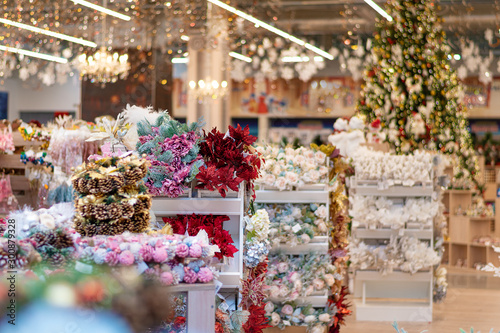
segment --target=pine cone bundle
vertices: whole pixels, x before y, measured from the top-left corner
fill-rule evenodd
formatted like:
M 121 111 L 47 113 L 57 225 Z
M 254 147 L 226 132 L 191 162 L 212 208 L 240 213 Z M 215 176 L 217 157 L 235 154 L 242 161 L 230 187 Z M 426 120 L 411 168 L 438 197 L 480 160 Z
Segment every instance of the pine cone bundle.
M 56 237 L 54 245 L 57 249 L 60 249 L 72 247 L 75 245 L 71 236 L 64 232 L 59 232 Z
M 81 215 L 85 217 L 89 217 L 92 216 L 93 211 L 93 207 L 91 205 L 85 204 L 83 205 L 77 206 L 77 211 L 81 213 Z
M 119 174 L 120 175 L 116 175 L 110 176 L 110 180 L 112 181 L 114 188 L 120 188 L 124 186 L 125 184 L 125 179 L 123 175 Z
M 108 204 L 107 208 L 109 219 L 113 219 L 112 220 L 120 218 L 122 213 L 122 210 L 120 205 L 116 203 L 113 203 L 109 205 Z
M 121 206 L 121 218 L 125 219 L 129 219 L 133 216 L 135 211 L 134 208 L 131 204 L 127 203 L 126 203 Z
M 110 177 L 105 177 L 107 178 L 99 179 L 98 184 L 100 194 L 101 193 L 106 193 L 104 194 L 111 192 L 115 189 L 113 182 Z
M 132 218 L 133 225 L 131 229 L 128 229 L 132 232 L 139 233 L 145 231 L 148 227 L 149 225 L 150 215 L 148 211 L 143 211 L 145 212 L 140 212 L 134 215 Z
M 106 220 L 110 218 L 110 216 L 108 210 L 107 210 L 105 205 L 96 205 L 94 206 L 93 207 L 93 213 L 92 215 L 98 220 Z
M 97 226 L 94 224 L 87 223 L 83 225 L 82 224 L 82 229 L 81 233 L 79 230 L 79 233 L 83 236 L 91 237 L 97 234 Z
M 61 267 L 65 265 L 66 261 L 65 257 L 62 254 L 58 253 L 54 253 L 49 259 L 48 261 L 50 265 L 57 268 Z
M 88 179 L 86 183 L 86 192 L 84 193 L 90 193 L 95 194 L 99 193 L 99 181 L 96 179 Z
M 141 169 L 137 167 L 136 167 L 129 170 L 124 173 L 124 175 L 126 184 L 133 184 L 139 182 L 144 176 L 144 175 Z
M 53 231 L 50 231 L 46 232 L 39 232 L 32 236 L 33 240 L 37 243 L 37 247 L 48 246 L 52 246 L 55 244 L 56 240 L 56 233 L 52 232 Z

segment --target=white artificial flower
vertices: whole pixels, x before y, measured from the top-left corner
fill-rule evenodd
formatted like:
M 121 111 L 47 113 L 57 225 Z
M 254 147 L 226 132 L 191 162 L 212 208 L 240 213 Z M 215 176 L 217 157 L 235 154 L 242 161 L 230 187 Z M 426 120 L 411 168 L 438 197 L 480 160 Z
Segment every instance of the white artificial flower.
M 324 219 L 327 217 L 327 209 L 325 205 L 320 205 L 316 210 L 314 213 L 317 217 Z
M 277 325 L 281 322 L 281 318 L 279 314 L 275 312 L 274 311 L 271 315 L 271 325 L 274 326 L 279 326 Z
M 287 186 L 287 179 L 286 181 L 285 177 L 278 177 L 276 180 L 275 185 L 278 189 L 279 190 L 285 190 Z
M 286 179 L 288 183 L 294 185 L 298 184 L 299 180 L 299 177 L 297 173 L 293 172 L 287 172 L 285 176 Z
M 349 126 L 351 130 L 364 130 L 365 126 L 364 122 L 361 118 L 354 116 L 350 119 L 349 124 Z
M 318 318 L 320 321 L 325 322 L 329 322 L 330 320 L 330 314 L 326 313 L 324 313 L 320 315 L 319 314 Z
M 315 321 L 316 320 L 316 316 L 312 315 L 309 315 L 305 317 L 304 320 L 305 323 L 310 323 Z
M 349 129 L 349 124 L 347 120 L 342 118 L 338 118 L 334 124 L 334 129 L 338 131 L 348 131 Z

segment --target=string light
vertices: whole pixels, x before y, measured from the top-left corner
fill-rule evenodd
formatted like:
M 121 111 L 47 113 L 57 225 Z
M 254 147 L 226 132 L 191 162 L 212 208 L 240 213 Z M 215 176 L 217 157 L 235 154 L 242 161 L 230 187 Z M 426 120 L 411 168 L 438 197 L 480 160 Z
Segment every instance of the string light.
M 118 18 L 126 21 L 130 21 L 132 17 L 117 12 L 109 9 L 89 2 L 85 0 L 72 0 L 75 4 L 79 4 L 95 10 Z
M 171 61 L 172 63 L 177 64 L 185 64 L 189 62 L 189 58 L 185 57 L 179 57 L 177 58 L 173 58 Z
M 379 6 L 374 2 L 371 0 L 363 0 L 376 11 L 390 22 L 394 21 L 393 20 L 393 18 Z
M 92 47 L 96 47 L 97 45 L 96 43 L 79 38 L 74 37 L 60 33 L 42 29 L 36 27 L 21 23 L 2 18 L 0 18 L 0 23 L 7 25 L 13 26 L 18 28 L 28 30 L 33 32 L 42 34 L 61 39 L 80 44 L 86 46 Z
M 237 59 L 244 61 L 251 64 L 252 60 L 251 58 L 235 52 L 230 52 L 229 55 L 230 56 Z
M 52 61 L 65 64 L 69 61 L 65 58 L 59 57 L 41 53 L 31 51 L 23 49 L 19 49 L 11 47 L 0 45 L 0 50 L 23 55 L 30 57 L 33 57 L 49 61 Z
M 320 55 L 321 56 L 330 60 L 333 60 L 333 56 L 321 49 L 316 47 L 309 43 L 307 43 L 300 39 L 268 24 L 256 18 L 222 2 L 218 0 L 207 0 L 210 2 L 232 13 L 237 15 L 250 22 L 254 23 L 256 27 L 261 27 L 295 43 L 300 45 Z

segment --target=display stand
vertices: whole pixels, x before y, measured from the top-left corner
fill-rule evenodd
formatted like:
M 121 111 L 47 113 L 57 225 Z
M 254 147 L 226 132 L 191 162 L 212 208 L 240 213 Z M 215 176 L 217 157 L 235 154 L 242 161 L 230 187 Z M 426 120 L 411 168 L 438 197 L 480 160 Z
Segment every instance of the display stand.
M 231 235 L 238 250 L 234 255 L 234 258 L 230 258 L 229 263 L 221 265 L 218 280 L 223 284 L 223 288 L 239 288 L 240 284 L 240 279 L 243 278 L 243 248 L 244 242 L 243 223 L 245 198 L 244 183 L 241 183 L 239 192 L 235 192 L 227 197 L 223 199 L 218 192 L 202 191 L 198 192 L 189 190 L 186 197 L 173 198 L 163 197 L 153 197 L 152 210 L 157 218 L 170 216 L 195 214 L 206 215 L 227 215 L 231 220 L 224 222 L 224 227 Z
M 354 296 L 361 299 L 355 300 L 356 312 L 356 320 L 361 321 L 396 321 L 427 322 L 432 321 L 433 297 L 433 273 L 431 269 L 413 274 L 401 271 L 395 271 L 384 276 L 377 270 L 351 270 L 349 275 L 354 279 L 352 289 Z M 365 181 L 351 177 L 350 182 L 350 194 L 366 196 L 385 196 L 404 201 L 409 198 L 422 197 L 432 197 L 434 190 L 431 182 L 418 183 L 413 186 L 407 186 L 397 185 L 386 187 L 376 181 Z M 408 222 L 402 229 L 368 229 L 362 221 L 353 221 L 353 225 L 359 225 L 359 227 L 352 230 L 352 237 L 364 240 L 373 240 L 379 243 L 389 242 L 390 237 L 413 236 L 422 241 L 428 242 L 430 247 L 434 247 L 432 227 L 426 229 L 415 227 L 413 223 Z
M 478 243 L 474 241 L 474 237 L 492 235 L 496 229 L 495 222 L 495 217 L 482 217 L 476 216 L 456 215 L 461 209 L 464 213 L 472 203 L 472 190 L 445 190 L 443 201 L 447 211 L 448 232 L 449 240 L 444 243 L 445 251 L 442 262 L 450 267 L 454 267 L 466 269 L 476 269 L 475 264 L 479 263 L 484 265 L 488 263 L 492 263 L 496 265 L 500 264 L 498 256 L 490 245 Z
M 174 293 L 187 293 L 187 316 L 186 321 L 187 329 L 186 333 L 213 332 L 215 325 L 215 300 L 216 288 L 213 282 L 212 283 L 200 284 L 180 284 L 173 286 L 166 287 L 169 292 Z
M 256 191 L 256 196 L 255 203 L 268 204 L 309 204 L 313 203 L 318 204 L 324 204 L 328 213 L 330 211 L 330 193 L 326 185 L 320 184 L 306 186 L 297 190 L 285 191 L 280 191 L 273 189 L 262 189 Z M 316 236 L 307 244 L 300 244 L 293 246 L 286 244 L 281 244 L 271 249 L 271 253 L 279 252 L 291 256 L 311 253 L 315 252 L 328 255 L 329 243 L 329 237 L 326 235 L 322 236 Z M 323 308 L 327 305 L 328 297 L 328 291 L 323 292 L 317 292 L 305 297 L 300 297 L 295 300 L 298 306 L 310 304 L 314 307 L 319 308 Z M 285 302 L 285 299 L 268 299 L 275 303 Z M 330 218 L 327 215 L 327 220 Z

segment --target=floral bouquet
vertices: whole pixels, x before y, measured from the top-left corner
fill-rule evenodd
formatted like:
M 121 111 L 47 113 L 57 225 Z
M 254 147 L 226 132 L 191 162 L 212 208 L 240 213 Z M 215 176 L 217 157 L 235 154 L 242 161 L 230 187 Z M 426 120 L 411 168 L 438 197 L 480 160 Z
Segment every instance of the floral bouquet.
M 256 208 L 265 209 L 269 214 L 271 223 L 270 228 L 270 238 L 273 246 L 277 246 L 281 243 L 287 243 L 293 246 L 297 244 L 307 244 L 316 236 L 327 236 L 328 232 L 332 227 L 331 222 L 327 217 L 327 210 L 325 205 L 309 204 L 301 204 L 303 205 L 291 204 L 272 205 L 268 204 L 256 204 Z
M 150 219 L 149 210 L 152 203 L 142 179 L 146 175 L 149 162 L 131 155 L 123 158 L 107 157 L 83 165 L 78 168 L 72 178 L 72 183 L 77 195 L 75 202 L 76 213 L 74 218 L 75 230 L 84 236 L 92 236 L 98 234 L 114 235 L 129 231 L 138 233 L 143 232 L 148 228 Z
M 304 147 L 294 149 L 289 147 L 284 149 L 267 145 L 268 146 L 257 146 L 255 150 L 263 156 L 265 162 L 261 170 L 261 175 L 257 182 L 259 184 L 274 187 L 281 191 L 300 187 L 309 184 L 328 183 L 327 179 L 329 170 L 327 166 L 327 155 L 323 152 Z
M 191 236 L 197 235 L 202 230 L 206 232 L 211 244 L 216 245 L 218 248 L 214 256 L 220 260 L 224 257 L 233 257 L 238 250 L 234 245 L 234 241 L 228 231 L 223 229 L 223 223 L 230 219 L 228 216 L 202 215 L 191 214 L 193 215 L 179 215 L 176 217 L 164 217 L 163 221 L 171 226 L 174 233 L 184 235 L 186 233 Z
M 151 163 L 149 170 L 146 177 L 146 185 L 152 195 L 159 196 L 164 195 L 173 198 L 180 196 L 190 187 L 190 182 L 196 177 L 203 162 L 199 153 L 200 148 L 199 146 L 201 138 L 200 131 L 203 124 L 200 122 L 195 122 L 189 125 L 181 123 L 171 118 L 165 111 L 156 120 L 153 125 L 146 120 L 142 121 L 137 124 L 139 139 L 137 146 L 137 151 L 141 154 L 145 154 L 145 158 Z
M 260 157 L 251 146 L 257 138 L 249 134 L 248 125 L 243 130 L 239 124 L 236 128 L 229 126 L 228 132 L 224 134 L 220 132 L 215 128 L 209 133 L 204 135 L 204 139 L 200 145 L 200 153 L 205 161 L 205 165 L 201 167 L 199 172 L 196 177 L 199 182 L 196 188 L 202 189 L 215 190 L 219 191 L 222 197 L 226 197 L 226 193 L 228 189 L 238 191 L 239 184 L 245 180 L 252 190 L 253 188 L 253 180 L 258 178 L 261 161 Z
M 40 254 L 36 251 L 30 241 L 26 239 L 22 240 L 14 239 L 7 234 L 2 238 L 0 238 L 0 273 L 4 273 L 8 271 L 29 269 L 30 266 L 40 262 L 41 258 Z

